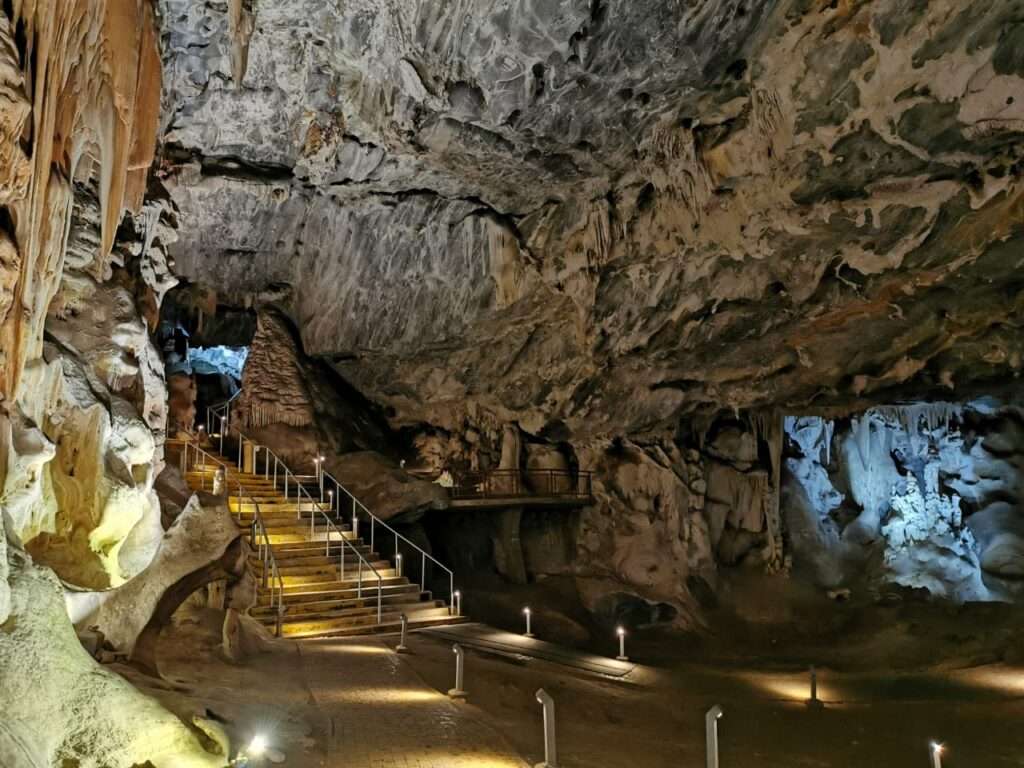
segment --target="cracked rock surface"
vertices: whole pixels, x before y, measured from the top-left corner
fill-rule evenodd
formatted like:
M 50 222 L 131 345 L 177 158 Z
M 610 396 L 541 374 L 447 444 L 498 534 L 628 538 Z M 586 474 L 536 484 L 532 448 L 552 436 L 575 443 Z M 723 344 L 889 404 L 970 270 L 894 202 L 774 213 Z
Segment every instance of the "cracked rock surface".
M 575 435 L 643 434 L 719 408 L 853 408 L 914 393 L 960 390 L 1016 374 L 1022 365 L 1020 337 L 1009 329 L 1021 313 L 1017 263 L 1022 232 L 1021 145 L 1024 117 L 1021 2 L 899 1 L 823 3 L 812 0 L 653 2 L 649 0 L 325 2 L 310 0 L 214 5 L 186 0 L 162 0 L 164 99 L 162 176 L 186 224 L 173 252 L 185 277 L 217 287 L 227 305 L 271 298 L 287 308 L 309 353 L 325 357 L 369 397 L 395 408 L 395 423 L 456 424 L 468 408 L 482 407 L 533 432 L 562 423 Z

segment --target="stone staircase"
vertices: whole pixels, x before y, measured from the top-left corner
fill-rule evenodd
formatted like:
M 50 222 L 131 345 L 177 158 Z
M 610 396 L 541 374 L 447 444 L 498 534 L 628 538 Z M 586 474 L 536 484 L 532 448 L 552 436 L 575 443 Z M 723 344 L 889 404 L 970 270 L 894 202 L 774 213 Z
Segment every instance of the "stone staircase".
M 287 499 L 281 489 L 264 475 L 237 471 L 229 460 L 206 448 L 208 453 L 227 465 L 228 506 L 251 539 L 256 503 L 264 523 L 283 586 L 283 612 L 280 636 L 291 638 L 332 637 L 400 631 L 402 614 L 406 615 L 409 629 L 460 623 L 466 619 L 452 614 L 447 604 L 396 571 L 393 563 L 382 557 L 352 533 L 351 526 L 334 517 L 335 529 L 328 533 L 326 523 L 311 533 L 309 505 L 304 502 L 300 516 L 298 502 Z M 271 589 L 260 584 L 257 604 L 251 615 L 273 631 L 277 624 L 277 610 L 272 604 Z M 348 540 L 381 577 L 381 616 L 378 622 L 378 577 L 363 564 L 361 596 L 359 586 L 359 558 L 347 546 L 343 575 L 341 571 L 339 534 Z M 204 466 L 193 466 L 185 475 L 192 490 L 211 489 L 216 467 L 211 463 Z M 249 562 L 258 577 L 262 572 L 263 561 L 254 553 Z M 298 478 L 311 492 L 315 486 L 315 477 Z M 239 498 L 238 483 L 245 488 L 246 496 Z M 331 555 L 327 555 L 328 535 L 331 539 Z M 250 541 L 254 551 L 258 543 Z

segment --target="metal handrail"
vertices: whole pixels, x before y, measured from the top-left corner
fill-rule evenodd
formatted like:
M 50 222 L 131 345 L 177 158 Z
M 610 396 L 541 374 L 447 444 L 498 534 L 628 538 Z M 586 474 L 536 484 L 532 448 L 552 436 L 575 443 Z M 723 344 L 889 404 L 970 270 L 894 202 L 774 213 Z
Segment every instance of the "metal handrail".
M 331 474 L 326 472 L 321 461 L 317 459 L 315 476 L 320 492 L 320 504 L 324 504 L 324 478 L 333 482 L 338 492 L 333 495 L 329 503 L 331 514 L 335 513 L 334 504 L 340 504 L 341 491 L 353 501 L 353 513 L 352 528 L 354 536 L 358 538 L 359 522 L 357 505 L 370 520 L 370 550 L 375 551 L 375 528 L 380 525 L 395 536 L 395 571 L 401 577 L 403 573 L 398 541 L 403 541 L 421 556 L 420 590 L 426 592 L 426 563 L 428 559 L 449 575 L 449 612 L 455 609 L 454 571 L 375 515 Z M 272 480 L 277 488 L 279 469 L 284 468 L 284 492 L 287 499 L 289 491 L 289 478 L 294 478 L 299 486 L 297 477 L 280 457 L 266 446 L 261 446 L 265 452 L 264 477 Z M 211 428 L 213 418 L 219 415 L 222 419 L 221 433 L 223 446 L 223 433 L 231 428 L 231 404 L 241 395 L 240 391 L 222 403 L 207 409 L 207 425 Z M 254 445 L 253 470 L 258 471 L 255 450 L 261 447 L 237 426 L 236 431 L 239 437 L 238 464 L 241 470 L 244 460 L 244 441 L 247 440 Z M 270 467 L 271 455 L 274 460 L 272 473 Z M 306 496 L 314 503 L 312 499 L 306 490 Z M 301 517 L 301 503 L 298 511 Z
M 313 511 L 310 518 L 311 522 L 311 529 L 310 533 L 311 541 L 315 541 L 316 531 L 316 511 L 322 515 L 328 526 L 328 530 L 325 536 L 326 542 L 326 557 L 330 559 L 331 529 L 337 533 L 341 543 L 339 565 L 339 580 L 345 582 L 345 546 L 349 548 L 358 559 L 357 586 L 357 599 L 362 601 L 363 566 L 367 566 L 376 578 L 377 584 L 377 620 L 380 624 L 382 620 L 382 611 L 383 581 L 382 577 L 375 567 L 360 553 L 357 547 L 344 536 L 344 532 L 340 530 L 323 509 L 323 503 L 315 502 L 303 485 L 296 480 L 296 488 L 309 499 Z M 369 551 L 374 551 L 372 542 Z M 298 512 L 301 517 L 301 503 Z M 286 473 L 290 471 L 286 466 Z
M 252 468 L 254 474 L 259 474 L 258 451 L 264 450 L 264 477 L 277 488 L 279 474 L 283 473 L 285 500 L 289 499 L 290 479 L 296 490 L 296 516 L 301 520 L 303 509 L 302 494 L 308 499 L 310 512 L 310 542 L 315 541 L 317 511 L 322 515 L 329 528 L 326 535 L 326 558 L 331 556 L 331 528 L 336 532 L 341 543 L 339 562 L 339 581 L 345 581 L 345 548 L 349 548 L 358 560 L 357 583 L 357 599 L 362 600 L 364 566 L 371 571 L 377 582 L 377 606 L 378 624 L 382 619 L 383 578 L 377 570 L 344 535 L 323 509 L 323 501 L 316 502 L 301 482 L 299 478 L 279 456 L 267 446 L 262 445 L 243 432 L 239 426 L 235 428 L 239 440 L 238 451 L 238 469 L 244 471 L 245 443 L 249 443 L 253 446 Z M 208 409 L 207 419 L 209 424 L 211 416 L 221 416 L 220 411 L 224 409 L 222 432 L 230 428 L 230 406 L 238 394 L 218 406 L 214 406 Z M 274 461 L 272 473 L 270 462 L 272 456 Z
M 398 544 L 399 540 L 403 541 L 421 555 L 421 590 L 426 592 L 426 561 L 429 560 L 448 573 L 450 591 L 449 598 L 449 608 L 454 607 L 454 572 L 430 554 L 375 515 L 343 485 L 335 477 L 325 470 L 318 464 L 320 468 L 319 472 L 322 479 L 329 479 L 335 486 L 338 491 L 344 492 L 353 502 L 353 531 L 358 532 L 357 504 L 369 518 L 371 528 L 370 537 L 372 550 L 375 545 L 375 526 L 380 525 L 395 536 L 395 557 L 397 568 L 400 556 Z M 340 492 L 331 499 L 332 506 L 335 498 L 340 499 Z
M 239 505 L 238 518 L 241 523 L 243 497 L 248 499 L 254 510 L 251 539 L 257 543 L 257 553 L 262 565 L 261 579 L 264 587 L 270 586 L 270 605 L 276 612 L 275 635 L 281 636 L 284 589 L 284 584 L 272 548 L 267 527 L 259 508 L 259 502 L 245 489 L 240 480 L 235 480 L 238 492 L 237 497 Z M 207 458 L 214 465 L 223 469 L 225 474 L 225 483 L 229 484 L 227 473 L 229 466 L 197 445 L 185 441 L 181 458 L 181 469 L 184 474 L 189 470 L 189 449 L 195 451 L 202 459 L 201 468 L 205 470 Z M 205 473 L 200 474 L 200 488 L 205 491 Z M 269 562 L 270 568 L 269 575 L 267 568 Z M 230 490 L 228 496 L 230 506 Z
M 592 495 L 592 472 L 554 469 L 496 469 L 484 471 L 468 472 L 458 477 L 450 491 L 452 498 L 515 498 L 536 496 L 543 497 L 578 499 L 589 499 Z

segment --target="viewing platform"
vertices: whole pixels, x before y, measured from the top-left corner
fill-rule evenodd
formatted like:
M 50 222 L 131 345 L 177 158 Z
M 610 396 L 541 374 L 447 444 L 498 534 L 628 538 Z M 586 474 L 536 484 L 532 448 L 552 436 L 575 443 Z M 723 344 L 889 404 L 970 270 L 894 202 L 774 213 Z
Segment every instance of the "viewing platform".
M 522 507 L 582 507 L 594 503 L 592 472 L 545 469 L 498 469 L 463 474 L 455 479 L 455 483 L 450 489 L 451 509 L 498 509 L 511 506 Z

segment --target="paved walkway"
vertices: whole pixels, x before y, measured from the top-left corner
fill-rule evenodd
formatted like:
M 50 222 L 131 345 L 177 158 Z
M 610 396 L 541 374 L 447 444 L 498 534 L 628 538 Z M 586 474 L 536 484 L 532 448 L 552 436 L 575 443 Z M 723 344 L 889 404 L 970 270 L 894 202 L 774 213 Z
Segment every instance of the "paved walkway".
M 420 632 L 424 636 L 460 644 L 465 647 L 505 656 L 522 656 L 534 658 L 585 672 L 619 678 L 625 677 L 636 668 L 636 664 L 578 651 L 551 643 L 495 629 L 483 624 L 467 624 L 425 629 Z
M 325 750 L 329 767 L 362 768 L 522 768 L 527 764 L 506 744 L 501 735 L 475 718 L 467 704 L 456 703 L 424 684 L 413 670 L 387 646 L 375 639 L 307 642 L 298 646 L 302 676 L 316 706 L 329 721 Z

